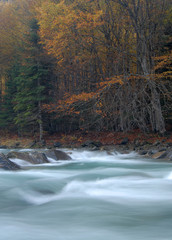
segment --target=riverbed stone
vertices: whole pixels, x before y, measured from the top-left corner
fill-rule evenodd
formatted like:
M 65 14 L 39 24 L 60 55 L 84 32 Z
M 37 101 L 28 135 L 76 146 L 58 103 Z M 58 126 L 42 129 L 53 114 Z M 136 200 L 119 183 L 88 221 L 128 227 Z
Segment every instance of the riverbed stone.
M 157 146 L 161 144 L 162 143 L 158 140 L 154 142 L 153 145 L 153 146 Z
M 165 151 L 160 151 L 162 152 L 158 152 L 152 155 L 152 158 L 157 159 L 161 159 L 166 157 L 167 156 L 167 152 Z
M 49 161 L 45 153 L 37 152 L 32 152 L 30 153 L 32 160 L 32 162 L 36 164 L 49 163 Z
M 44 152 L 46 153 L 45 154 L 46 156 L 55 160 L 71 160 L 71 157 L 66 153 L 60 150 L 48 150 Z
M 138 153 L 140 155 L 146 155 L 147 154 L 147 150 L 139 150 Z
M 20 170 L 21 169 L 20 166 L 15 163 L 14 163 L 7 158 L 3 153 L 0 153 L 0 168 L 4 169 L 5 170 Z
M 153 148 L 154 149 L 149 149 L 147 153 L 147 155 L 151 157 L 158 152 L 160 152 L 158 150 Z
M 13 151 L 13 152 L 8 153 L 7 157 L 10 158 L 16 158 L 29 162 L 33 164 L 36 164 L 49 163 L 48 159 L 45 154 L 46 153 L 34 152 L 17 152 Z
M 93 148 L 96 150 L 100 150 L 99 149 L 102 145 L 102 143 L 98 141 L 94 141 L 88 140 L 80 145 L 82 146 L 80 147 Z
M 9 148 L 5 145 L 0 145 L 0 148 L 2 149 L 6 149 Z
M 172 150 L 170 150 L 167 152 L 167 156 L 166 156 L 168 160 L 172 161 Z
M 60 142 L 55 142 L 54 145 L 55 148 L 59 148 L 63 146 L 62 145 Z
M 126 137 L 121 141 L 120 145 L 125 145 L 129 143 L 129 141 L 128 137 Z
M 172 147 L 172 142 L 168 142 L 165 144 L 169 147 Z

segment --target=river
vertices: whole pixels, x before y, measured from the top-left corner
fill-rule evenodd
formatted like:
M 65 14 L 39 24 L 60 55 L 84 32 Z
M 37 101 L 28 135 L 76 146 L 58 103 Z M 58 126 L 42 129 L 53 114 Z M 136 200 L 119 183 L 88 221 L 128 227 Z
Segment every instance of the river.
M 150 159 L 142 158 L 135 153 L 125 154 L 113 153 L 110 156 L 107 152 L 95 151 L 71 150 L 70 154 L 73 160 L 71 161 L 62 161 L 39 165 L 30 165 L 16 159 L 14 160 L 26 168 L 25 170 L 14 172 L 0 170 L 0 240 L 134 240 L 172 240 L 172 164 L 167 162 L 154 161 Z

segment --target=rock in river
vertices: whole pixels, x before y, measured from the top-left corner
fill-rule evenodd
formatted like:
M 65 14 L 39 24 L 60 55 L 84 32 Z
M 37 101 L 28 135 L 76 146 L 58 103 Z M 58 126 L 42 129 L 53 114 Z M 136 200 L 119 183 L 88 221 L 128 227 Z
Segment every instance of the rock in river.
M 33 164 L 36 164 L 49 163 L 49 162 L 45 154 L 46 153 L 34 152 L 17 152 L 13 151 L 13 152 L 8 153 L 7 157 L 10 158 L 16 158 L 29 162 Z
M 45 152 L 46 156 L 55 160 L 71 160 L 71 157 L 69 155 L 62 151 L 58 150 L 48 150 L 46 151 Z
M 48 150 L 44 152 L 21 152 L 13 151 L 9 153 L 8 153 L 7 157 L 13 159 L 13 158 L 17 158 L 31 163 L 34 164 L 50 163 L 49 162 L 48 157 L 53 159 L 56 160 L 69 160 L 72 158 L 64 152 L 59 150 Z
M 2 153 L 0 153 L 0 168 L 1 168 L 5 170 L 17 170 L 21 169 L 20 166 L 19 166 L 16 164 L 12 162 Z

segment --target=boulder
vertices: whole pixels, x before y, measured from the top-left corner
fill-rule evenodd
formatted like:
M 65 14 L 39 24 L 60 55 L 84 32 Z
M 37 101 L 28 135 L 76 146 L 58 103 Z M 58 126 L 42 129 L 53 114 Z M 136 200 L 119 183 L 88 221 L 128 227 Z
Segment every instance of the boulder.
M 32 163 L 35 164 L 49 163 L 49 161 L 45 153 L 37 152 L 31 152 L 30 155 L 32 159 Z
M 172 147 L 172 142 L 168 142 L 166 143 L 168 147 Z
M 167 152 L 167 159 L 171 161 L 172 161 L 172 150 L 171 150 Z
M 145 146 L 150 146 L 150 143 L 148 141 L 144 141 L 139 144 L 144 147 Z
M 28 158 L 30 157 L 28 152 L 21 152 L 11 151 L 13 152 L 9 152 L 7 155 L 8 158 L 16 158 L 21 159 L 27 161 Z
M 9 148 L 5 145 L 0 145 L 0 148 L 2 149 L 6 149 Z
M 46 156 L 55 160 L 71 160 L 71 157 L 67 154 L 64 152 L 60 150 L 49 150 L 45 151 L 45 154 Z
M 153 144 L 153 146 L 157 146 L 161 144 L 161 142 L 157 140 L 157 142 L 156 140 Z
M 114 149 L 115 154 L 118 152 L 122 154 L 125 154 L 130 152 L 131 151 L 128 146 L 124 145 L 116 145 L 115 144 Z
M 127 136 L 126 138 L 125 138 L 121 141 L 120 145 L 125 145 L 129 143 L 129 140 Z
M 62 146 L 63 145 L 59 142 L 55 142 L 54 145 L 55 148 L 58 148 Z
M 163 147 L 161 149 L 160 147 L 158 151 L 160 152 L 167 151 L 167 148 Z
M 133 143 L 136 149 L 137 148 L 141 145 L 141 144 L 139 139 L 135 139 Z
M 36 164 L 49 163 L 49 162 L 45 154 L 46 153 L 34 152 L 11 152 L 9 153 L 8 153 L 7 157 L 10 158 L 16 158 L 29 162 L 33 164 Z
M 139 150 L 138 153 L 140 155 L 146 155 L 147 153 L 147 151 L 145 150 Z
M 152 158 L 157 159 L 159 159 L 166 158 L 167 154 L 167 152 L 165 151 L 160 151 L 162 152 L 158 152 L 152 155 Z
M 150 145 L 149 144 L 145 144 L 143 147 L 144 150 L 149 151 L 150 149 Z
M 14 163 L 7 158 L 3 153 L 0 153 L 0 168 L 4 169 L 5 170 L 20 170 L 21 169 L 20 166 L 15 163 Z
M 88 140 L 80 145 L 82 146 L 80 147 L 84 147 L 98 149 L 102 146 L 102 143 L 98 141 L 94 141 Z
M 154 149 L 149 149 L 146 155 L 151 157 L 155 154 L 158 153 L 158 150 Z
M 29 144 L 28 148 L 31 148 L 35 146 L 36 144 L 36 140 L 35 140 Z

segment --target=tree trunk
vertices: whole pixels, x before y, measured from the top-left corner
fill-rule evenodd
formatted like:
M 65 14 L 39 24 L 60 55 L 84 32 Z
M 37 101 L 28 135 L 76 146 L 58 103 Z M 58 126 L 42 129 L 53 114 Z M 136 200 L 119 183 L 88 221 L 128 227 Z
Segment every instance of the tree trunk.
M 41 107 L 41 103 L 39 100 L 38 107 L 38 116 L 39 130 L 39 141 L 42 142 L 43 138 L 43 129 L 42 114 Z

